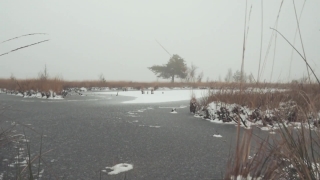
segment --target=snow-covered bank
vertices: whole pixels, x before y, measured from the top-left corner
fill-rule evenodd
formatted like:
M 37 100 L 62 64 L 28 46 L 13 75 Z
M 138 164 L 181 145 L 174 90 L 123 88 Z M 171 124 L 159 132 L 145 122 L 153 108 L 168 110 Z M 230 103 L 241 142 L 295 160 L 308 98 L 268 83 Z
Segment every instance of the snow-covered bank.
M 68 96 L 77 95 L 84 96 L 83 93 L 88 91 L 87 88 L 81 87 L 82 88 L 77 88 L 77 87 L 75 88 L 68 88 L 59 92 L 54 92 L 53 90 L 45 91 L 32 90 L 22 91 L 13 90 L 1 89 L 0 87 L 0 94 L 5 94 L 9 95 L 18 96 L 25 98 L 36 98 L 54 100 L 59 100 L 63 99 Z
M 149 92 L 144 93 L 146 94 L 142 94 L 141 91 L 129 91 L 109 92 L 99 92 L 99 94 L 108 94 L 116 96 L 116 95 L 123 96 L 135 97 L 136 99 L 130 101 L 126 101 L 122 103 L 151 103 L 168 102 L 181 101 L 185 100 L 189 100 L 193 94 L 197 97 L 195 98 L 200 98 L 208 94 L 208 90 L 202 90 L 196 89 L 198 90 L 160 90 L 154 91 L 154 95 Z
M 279 107 L 273 110 L 269 110 L 263 111 L 259 109 L 251 109 L 235 104 L 227 104 L 219 102 L 213 102 L 206 106 L 207 107 L 202 107 L 195 113 L 194 117 L 204 119 L 209 121 L 213 123 L 224 124 L 232 124 L 237 125 L 239 121 L 241 127 L 249 129 L 253 126 L 257 127 L 264 131 L 271 131 L 270 134 L 275 134 L 274 130 L 281 128 L 282 126 L 291 127 L 298 129 L 302 127 L 313 130 L 317 128 L 320 115 L 319 113 L 317 117 L 311 117 L 304 122 L 303 123 L 294 121 L 296 114 L 296 104 L 291 101 L 285 103 L 283 102 L 279 104 Z
M 62 95 L 56 95 L 58 94 L 52 91 L 51 90 L 47 92 L 43 92 L 31 91 L 22 92 L 16 91 L 5 91 L 1 90 L 0 93 L 9 95 L 22 97 L 25 98 L 37 98 L 42 99 L 59 100 L 64 99 Z

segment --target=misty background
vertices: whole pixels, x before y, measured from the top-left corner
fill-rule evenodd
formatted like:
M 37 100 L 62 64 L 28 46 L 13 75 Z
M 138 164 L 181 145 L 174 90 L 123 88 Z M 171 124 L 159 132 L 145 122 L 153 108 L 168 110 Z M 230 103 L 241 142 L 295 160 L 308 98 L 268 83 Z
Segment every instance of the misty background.
M 47 33 L 47 35 L 28 36 L 20 39 L 0 44 L 0 50 L 1 54 L 16 48 L 43 40 L 50 39 L 50 41 L 18 51 L 0 57 L 0 78 L 9 78 L 11 74 L 18 78 L 35 78 L 46 64 L 49 75 L 62 77 L 66 80 L 97 80 L 101 72 L 107 81 L 157 81 L 156 76 L 147 67 L 168 63 L 170 56 L 157 44 L 156 39 L 172 54 L 179 54 L 189 66 L 193 63 L 198 67 L 198 72 L 204 71 L 204 79 L 218 80 L 220 75 L 222 81 L 230 67 L 234 72 L 240 69 L 241 65 L 246 1 L 232 0 L 204 0 L 200 1 L 186 0 L 176 0 L 150 1 L 146 0 L 96 1 L 73 0 L 65 1 L 0 1 L 0 42 L 21 35 L 31 33 Z M 320 1 L 307 1 L 304 8 L 300 23 L 302 37 L 307 58 L 318 76 L 320 76 L 320 58 L 319 54 L 320 40 Z M 257 78 L 260 51 L 261 17 L 261 1 L 248 0 L 248 14 L 252 5 L 246 48 L 244 69 L 247 74 L 251 73 Z M 273 82 L 286 81 L 299 78 L 307 74 L 305 64 L 295 51 L 293 55 L 290 79 L 289 73 L 292 49 L 282 37 L 278 36 L 274 67 Z M 272 31 L 270 27 L 274 26 L 281 2 L 277 0 L 263 1 L 263 43 L 261 64 L 263 63 Z M 288 0 L 283 3 L 278 25 L 278 30 L 293 43 L 297 25 L 292 1 Z M 269 81 L 273 58 L 273 42 L 268 56 L 264 72 L 259 79 Z M 299 16 L 304 2 L 303 0 L 295 0 L 298 16 Z M 302 53 L 299 36 L 296 39 L 296 48 Z M 250 18 L 247 14 L 247 23 Z

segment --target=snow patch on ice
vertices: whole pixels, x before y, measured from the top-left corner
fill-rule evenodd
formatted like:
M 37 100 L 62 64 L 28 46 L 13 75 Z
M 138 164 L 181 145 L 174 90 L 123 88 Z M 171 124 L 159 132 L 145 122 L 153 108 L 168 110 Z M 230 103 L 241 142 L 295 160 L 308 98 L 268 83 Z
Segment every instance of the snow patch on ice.
M 141 127 L 147 127 L 156 128 L 160 128 L 162 126 L 157 126 L 151 125 L 147 126 L 149 125 L 138 125 Z
M 109 169 L 113 171 L 107 173 L 110 175 L 114 175 L 124 172 L 128 171 L 132 169 L 133 169 L 133 165 L 125 163 L 121 163 L 119 164 L 118 164 L 112 167 L 106 167 L 106 169 Z
M 222 136 L 219 134 L 214 134 L 213 137 L 221 138 Z
M 150 125 L 149 127 L 156 128 L 160 128 L 162 126 L 154 126 Z
M 164 109 L 166 108 L 171 109 L 175 108 L 176 109 L 186 108 L 188 106 L 181 105 L 177 107 L 163 107 L 159 106 L 159 108 Z

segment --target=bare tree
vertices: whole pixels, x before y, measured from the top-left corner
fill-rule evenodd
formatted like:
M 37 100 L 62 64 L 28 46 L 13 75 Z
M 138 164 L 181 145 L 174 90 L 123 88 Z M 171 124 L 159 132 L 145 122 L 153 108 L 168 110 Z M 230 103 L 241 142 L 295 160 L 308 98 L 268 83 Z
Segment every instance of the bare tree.
M 242 72 L 238 70 L 233 74 L 233 81 L 235 82 L 239 82 L 246 83 L 247 81 L 247 77 L 245 72 Z
M 202 71 L 197 77 L 197 82 L 202 82 L 202 77 L 203 79 L 204 74 Z
M 39 79 L 42 80 L 47 80 L 49 78 L 49 74 L 48 74 L 46 65 L 45 64 L 44 71 L 43 72 L 39 72 L 38 75 Z
M 16 78 L 12 72 L 10 78 L 11 81 L 15 81 L 16 79 Z
M 232 70 L 233 69 L 229 68 L 227 74 L 225 78 L 225 82 L 232 82 L 233 79 L 233 75 Z
M 99 76 L 99 81 L 102 82 L 106 82 L 104 75 L 101 73 Z
M 247 79 L 248 79 L 249 83 L 254 83 L 254 78 L 252 74 L 250 74 Z
M 186 80 L 184 81 L 188 83 L 191 82 L 195 82 L 196 78 L 196 70 L 198 67 L 193 64 L 191 64 L 191 66 L 187 68 L 187 75 L 184 80 Z
M 193 82 L 195 82 L 196 75 L 196 71 L 198 67 L 193 64 L 191 64 L 189 71 L 190 80 Z

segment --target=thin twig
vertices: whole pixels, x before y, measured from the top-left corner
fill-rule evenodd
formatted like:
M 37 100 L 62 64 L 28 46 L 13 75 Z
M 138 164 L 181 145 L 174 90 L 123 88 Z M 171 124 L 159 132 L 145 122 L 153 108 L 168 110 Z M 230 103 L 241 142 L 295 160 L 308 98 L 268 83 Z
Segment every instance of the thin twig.
M 160 42 L 155 39 L 156 42 L 168 53 L 170 57 L 172 56 L 171 53 L 168 52 L 160 43 Z
M 294 8 L 295 12 L 295 15 L 297 23 L 297 27 L 299 31 L 300 39 L 301 44 L 304 56 L 306 62 L 306 66 L 309 80 L 309 83 L 311 83 L 310 75 L 307 63 L 305 50 L 304 47 L 302 39 L 300 27 L 298 18 L 297 14 L 294 0 L 293 1 Z

